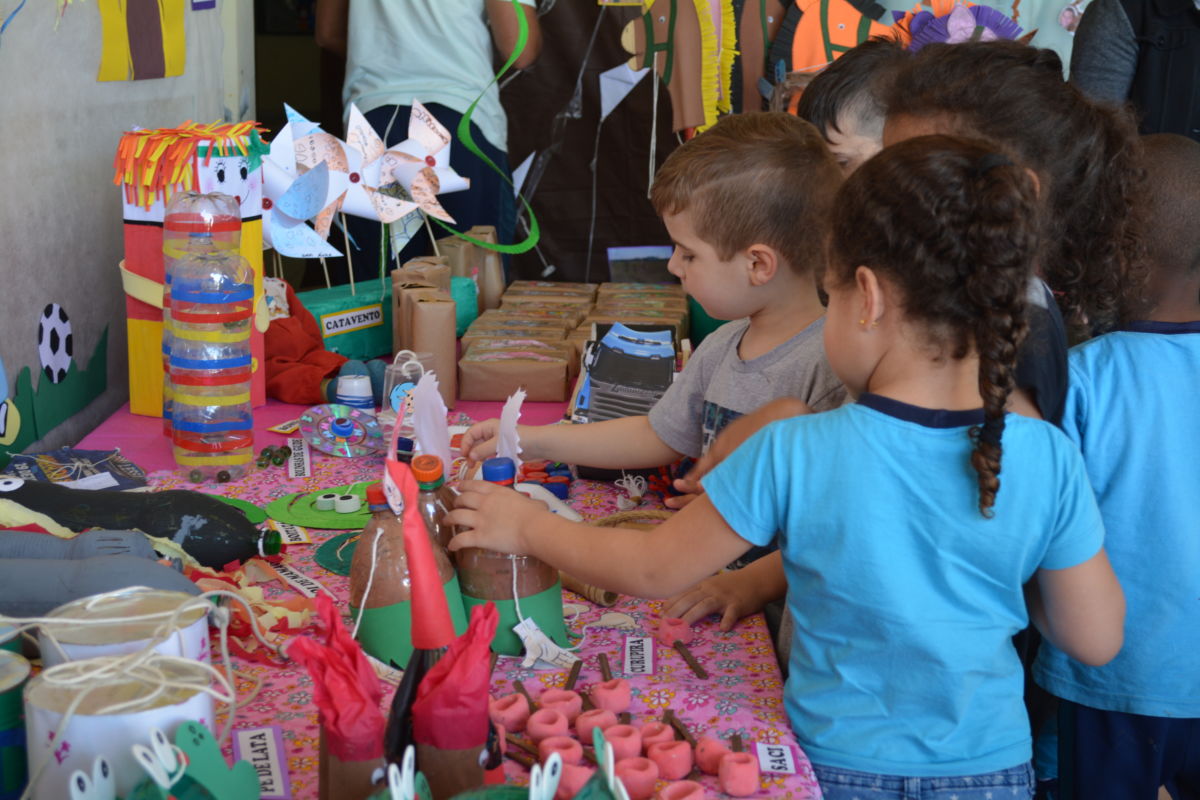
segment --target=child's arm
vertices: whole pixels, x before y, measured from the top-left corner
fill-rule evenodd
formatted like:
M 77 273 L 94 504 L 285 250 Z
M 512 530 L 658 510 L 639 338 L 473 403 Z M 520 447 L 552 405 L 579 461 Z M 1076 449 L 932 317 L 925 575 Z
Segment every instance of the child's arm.
M 584 424 L 565 424 L 538 426 L 517 426 L 523 457 L 529 460 L 540 459 L 611 469 L 634 469 L 667 465 L 682 456 L 664 443 L 655 432 L 646 416 L 635 416 Z M 461 452 L 474 463 L 495 455 L 499 420 L 493 419 L 474 424 L 463 437 Z
M 664 614 L 669 617 L 680 617 L 691 625 L 712 613 L 721 613 L 720 629 L 727 632 L 742 618 L 761 610 L 770 602 L 786 597 L 787 587 L 781 552 L 776 551 L 742 568 L 717 574 L 666 600 Z
M 812 409 L 800 399 L 783 397 L 772 401 L 756 410 L 729 423 L 721 432 L 685 476 L 676 480 L 673 485 L 680 495 L 666 498 L 664 502 L 669 508 L 682 508 L 704 491 L 699 480 L 755 433 L 770 423 L 779 420 L 812 413 Z
M 583 581 L 606 589 L 645 598 L 662 598 L 683 590 L 743 554 L 751 546 L 728 526 L 707 498 L 702 498 L 649 532 L 624 529 L 599 529 L 580 523 L 572 523 L 546 510 L 544 506 L 508 488 L 480 481 L 464 481 L 455 509 L 447 516 L 447 523 L 468 528 L 451 539 L 450 549 L 456 551 L 466 547 L 481 547 L 508 553 L 531 554 Z
M 1080 564 L 1064 569 L 1040 569 L 1026 587 L 1026 598 L 1031 618 L 1046 639 L 1075 660 L 1093 666 L 1101 666 L 1114 658 L 1122 646 L 1125 605 L 1123 591 L 1102 548 L 1094 557 Z

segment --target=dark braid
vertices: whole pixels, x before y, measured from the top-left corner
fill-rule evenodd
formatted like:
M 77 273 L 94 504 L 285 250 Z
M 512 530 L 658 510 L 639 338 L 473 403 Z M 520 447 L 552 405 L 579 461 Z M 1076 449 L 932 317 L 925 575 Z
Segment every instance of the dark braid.
M 984 404 L 985 423 L 969 431 L 975 447 L 970 460 L 978 475 L 980 512 L 989 517 L 998 491 L 1005 407 L 1015 384 L 1014 372 L 1018 347 L 1026 332 L 1025 297 L 1038 245 L 1038 215 L 1035 186 L 1027 171 L 982 142 L 944 136 L 925 136 L 886 148 L 849 177 L 835 200 L 829 277 L 843 285 L 853 280 L 854 270 L 861 264 L 872 269 L 899 291 L 906 318 L 923 323 L 931 336 L 952 358 L 961 359 L 975 351 L 979 358 L 979 388 Z

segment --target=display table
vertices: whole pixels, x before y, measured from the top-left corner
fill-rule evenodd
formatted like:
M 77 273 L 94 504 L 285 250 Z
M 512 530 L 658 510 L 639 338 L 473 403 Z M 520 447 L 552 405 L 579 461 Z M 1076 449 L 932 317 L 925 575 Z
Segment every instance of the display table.
M 697 737 L 705 733 L 728 740 L 737 733 L 752 753 L 757 743 L 788 746 L 796 768 L 795 774 L 764 774 L 757 797 L 802 799 L 821 797 L 810 767 L 790 732 L 782 702 L 782 681 L 764 621 L 760 614 L 742 621 L 731 633 L 720 633 L 711 619 L 696 627 L 691 651 L 708 672 L 708 679 L 699 680 L 672 648 L 656 646 L 654 674 L 632 678 L 634 723 L 659 719 L 669 707 Z M 150 473 L 150 485 L 156 489 L 189 488 L 232 496 L 264 507 L 272 499 L 298 491 L 310 492 L 381 477 L 381 456 L 344 459 L 313 453 L 311 477 L 288 479 L 285 466 L 255 471 L 239 482 L 195 486 L 174 473 L 169 443 L 161 434 L 161 420 L 130 415 L 125 407 L 78 444 L 87 450 L 120 447 L 122 453 Z M 237 712 L 235 728 L 280 726 L 294 799 L 309 800 L 318 796 L 318 723 L 309 675 L 291 663 L 278 668 L 239 660 L 238 696 L 247 697 L 259 680 L 262 686 L 251 702 Z M 625 597 L 612 609 L 600 608 L 568 592 L 563 597 L 569 608 L 568 625 L 584 661 L 577 688 L 586 690 L 600 680 L 599 655 L 606 653 L 615 675 L 621 676 L 625 636 L 654 634 L 660 614 L 660 603 Z M 349 580 L 316 566 L 311 555 L 316 547 L 339 532 L 311 530 L 313 545 L 289 545 L 286 555 L 290 566 L 326 586 L 344 610 L 348 604 Z M 493 675 L 492 691 L 498 695 L 512 692 L 511 681 L 519 679 L 532 694 L 565 684 L 567 673 L 561 670 L 541 671 L 522 668 L 518 658 L 500 657 Z M 569 503 L 587 519 L 597 519 L 616 512 L 617 489 L 608 484 L 583 480 L 573 482 Z M 305 408 L 272 402 L 256 411 L 256 448 L 284 443 L 285 437 L 264 431 L 266 427 L 299 415 Z M 521 422 L 544 425 L 562 418 L 562 403 L 526 403 Z M 461 403 L 451 415 L 482 419 L 499 415 L 500 403 Z M 621 621 L 638 629 L 632 631 L 598 626 L 602 616 L 614 612 L 628 617 Z M 512 780 L 520 780 L 525 770 L 509 759 L 505 769 Z M 722 797 L 714 778 L 704 777 L 712 797 Z M 268 584 L 268 596 L 285 597 L 288 589 Z M 662 508 L 657 495 L 647 495 L 645 508 Z

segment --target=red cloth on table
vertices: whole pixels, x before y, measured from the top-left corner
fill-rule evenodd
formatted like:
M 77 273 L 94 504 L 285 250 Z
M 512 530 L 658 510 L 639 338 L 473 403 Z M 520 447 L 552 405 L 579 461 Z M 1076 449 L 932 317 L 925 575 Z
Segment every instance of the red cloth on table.
M 287 284 L 286 291 L 290 316 L 271 321 L 265 334 L 266 390 L 268 396 L 284 402 L 303 405 L 325 404 L 327 400 L 321 385 L 325 379 L 334 377 L 348 358 L 326 350 L 317 320 L 300 302 L 291 286 Z

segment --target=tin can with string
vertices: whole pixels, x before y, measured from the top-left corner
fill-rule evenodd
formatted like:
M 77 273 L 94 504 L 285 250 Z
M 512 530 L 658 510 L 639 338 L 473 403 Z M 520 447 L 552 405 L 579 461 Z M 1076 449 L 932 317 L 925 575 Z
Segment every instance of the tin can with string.
M 196 597 L 185 593 L 139 587 L 129 588 L 81 598 L 54 609 L 48 616 L 62 621 L 39 626 L 38 641 L 44 665 L 48 667 L 67 661 L 137 652 L 146 648 L 157 638 L 154 650 L 162 654 L 211 663 L 207 603 L 201 604 Z M 185 604 L 195 606 L 172 618 L 173 613 Z
M 133 744 L 149 744 L 149 731 L 156 727 L 174 741 L 176 729 L 186 722 L 198 722 L 200 731 L 207 739 L 214 722 L 214 699 L 209 692 L 213 677 L 212 670 L 194 661 L 153 654 L 134 665 L 113 656 L 57 664 L 34 677 L 25 685 L 25 739 L 28 755 L 31 800 L 63 800 L 69 778 L 76 769 L 90 775 L 95 758 L 102 755 L 111 768 L 117 797 L 126 797 L 145 774 L 132 753 Z
M 22 689 L 30 673 L 30 664 L 20 655 L 7 651 L 0 651 L 0 800 L 17 800 L 25 786 L 27 773 L 26 766 L 25 729 Z

